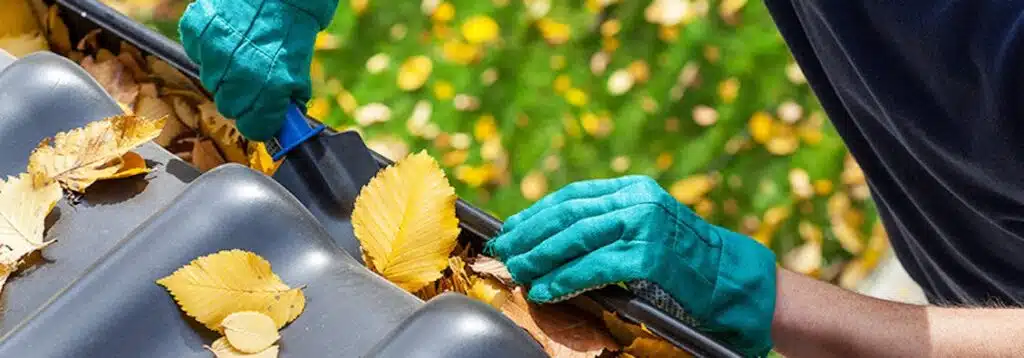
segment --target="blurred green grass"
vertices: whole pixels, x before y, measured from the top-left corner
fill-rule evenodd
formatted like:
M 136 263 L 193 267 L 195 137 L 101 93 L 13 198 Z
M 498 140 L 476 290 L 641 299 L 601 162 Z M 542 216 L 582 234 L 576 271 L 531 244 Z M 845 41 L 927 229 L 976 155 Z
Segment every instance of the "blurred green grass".
M 425 149 L 442 163 L 461 197 L 500 217 L 510 216 L 544 195 L 573 181 L 633 174 L 649 175 L 709 221 L 752 236 L 775 250 L 784 266 L 850 287 L 874 266 L 886 243 L 862 176 L 808 88 L 762 2 L 687 0 L 626 1 L 480 0 L 342 1 L 331 25 L 319 38 L 313 67 L 314 95 L 308 112 L 333 128 L 359 130 L 372 148 L 394 158 Z M 172 38 L 176 38 L 176 21 L 187 1 L 169 0 L 144 2 L 109 1 Z

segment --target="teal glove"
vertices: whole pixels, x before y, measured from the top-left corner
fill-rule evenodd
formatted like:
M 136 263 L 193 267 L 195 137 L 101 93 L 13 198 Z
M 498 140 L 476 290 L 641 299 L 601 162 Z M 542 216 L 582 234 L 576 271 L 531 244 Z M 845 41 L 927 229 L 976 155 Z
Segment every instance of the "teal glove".
M 284 121 L 286 110 L 291 100 L 306 104 L 311 96 L 310 66 L 316 34 L 331 22 L 338 0 L 198 0 L 188 6 L 179 23 L 180 36 L 185 50 L 189 57 L 200 65 L 200 78 L 206 89 L 212 92 L 218 109 L 224 116 L 237 119 L 238 131 L 251 140 L 264 141 L 276 134 Z
M 620 282 L 628 282 L 632 288 L 655 286 L 654 292 L 666 292 L 702 330 L 711 334 L 747 355 L 766 355 L 772 347 L 770 330 L 775 308 L 776 266 L 773 252 L 750 238 L 707 223 L 664 191 L 654 180 L 639 175 L 614 179 L 586 181 L 571 184 L 539 201 L 529 208 L 507 219 L 500 235 L 487 243 L 484 251 L 505 262 L 517 284 L 529 285 L 528 298 L 539 303 L 565 300 L 588 290 Z

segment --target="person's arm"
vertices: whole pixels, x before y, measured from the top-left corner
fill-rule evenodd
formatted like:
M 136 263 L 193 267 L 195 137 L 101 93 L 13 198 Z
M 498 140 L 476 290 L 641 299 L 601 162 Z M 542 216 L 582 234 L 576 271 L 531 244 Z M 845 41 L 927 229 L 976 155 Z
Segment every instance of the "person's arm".
M 980 308 L 945 308 L 904 304 L 868 297 L 779 268 L 777 276 L 777 294 L 775 314 L 772 326 L 772 335 L 777 351 L 790 358 L 841 356 L 888 357 L 1002 357 L 1024 356 L 1024 309 Z

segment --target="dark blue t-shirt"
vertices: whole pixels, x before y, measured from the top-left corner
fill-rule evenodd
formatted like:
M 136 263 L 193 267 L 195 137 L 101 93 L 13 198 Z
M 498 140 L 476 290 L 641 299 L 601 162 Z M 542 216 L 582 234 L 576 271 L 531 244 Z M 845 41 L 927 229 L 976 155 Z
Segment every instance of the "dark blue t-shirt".
M 994 302 L 1024 306 L 1024 112 L 1024 59 L 1021 54 L 1024 26 L 1024 1 L 1010 0 L 764 0 L 819 99 L 864 172 L 898 258 L 933 303 L 974 305 Z

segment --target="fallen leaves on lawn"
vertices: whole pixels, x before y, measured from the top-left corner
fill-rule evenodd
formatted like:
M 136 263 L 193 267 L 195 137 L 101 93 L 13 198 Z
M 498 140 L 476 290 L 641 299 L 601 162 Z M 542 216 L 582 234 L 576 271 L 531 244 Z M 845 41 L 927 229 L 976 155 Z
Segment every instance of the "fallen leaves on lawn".
M 436 161 L 423 151 L 408 156 L 379 172 L 361 191 L 356 200 L 351 219 L 355 235 L 362 245 L 368 267 L 409 292 L 415 292 L 442 277 L 442 272 L 448 265 L 448 259 L 456 244 L 457 237 L 460 231 L 454 209 L 455 193 Z
M 168 276 L 156 281 L 169 291 L 184 312 L 212 330 L 218 330 L 222 321 L 230 314 L 243 311 L 254 311 L 268 315 L 273 319 L 278 329 L 298 317 L 305 307 L 305 298 L 301 288 L 291 288 L 272 272 L 270 263 L 261 257 L 251 252 L 240 250 L 226 250 L 198 258 Z

